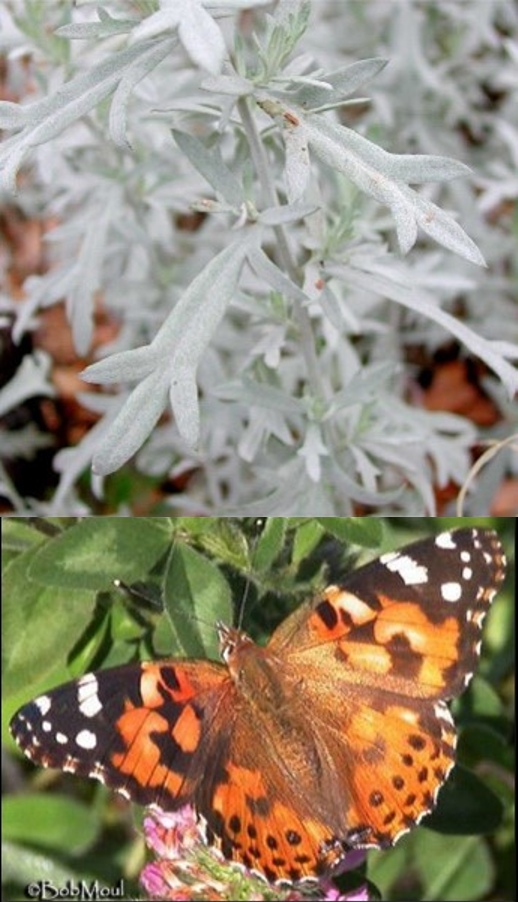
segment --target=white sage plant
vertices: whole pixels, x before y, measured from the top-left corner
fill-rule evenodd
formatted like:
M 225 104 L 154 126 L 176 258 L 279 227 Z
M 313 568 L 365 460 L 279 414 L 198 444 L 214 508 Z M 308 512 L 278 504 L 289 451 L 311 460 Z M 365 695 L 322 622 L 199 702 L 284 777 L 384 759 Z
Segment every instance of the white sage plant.
M 37 91 L 20 103 L 0 103 L 0 126 L 10 134 L 0 147 L 2 189 L 7 199 L 28 167 L 17 201 L 31 213 L 55 217 L 60 224 L 47 235 L 53 263 L 47 273 L 26 279 L 24 302 L 4 305 L 15 317 L 13 336 L 18 341 L 33 326 L 39 311 L 64 299 L 78 355 L 91 351 L 96 294 L 120 324 L 118 336 L 83 373 L 84 381 L 105 387 L 104 394 L 83 393 L 80 400 L 100 418 L 80 444 L 55 454 L 60 481 L 53 497 L 41 505 L 4 486 L 15 508 L 55 513 L 85 511 L 77 480 L 91 467 L 94 489 L 101 497 L 106 476 L 129 464 L 156 477 L 192 474 L 172 509 L 199 513 L 348 515 L 352 513 L 434 515 L 436 488 L 466 480 L 479 431 L 461 415 L 427 411 L 421 404 L 407 350 L 416 344 L 432 353 L 451 339 L 487 367 L 486 388 L 503 412 L 502 437 L 516 428 L 512 399 L 518 387 L 516 310 L 502 265 L 511 238 L 492 236 L 484 226 L 484 214 L 502 200 L 498 185 L 507 177 L 505 196 L 518 190 L 504 166 L 518 146 L 516 122 L 489 123 L 508 145 L 508 157 L 476 173 L 444 150 L 463 156 L 457 124 L 465 121 L 475 132 L 485 124 L 474 115 L 476 75 L 464 93 L 454 57 L 447 55 L 441 80 L 423 53 L 424 29 L 434 29 L 430 6 L 457 26 L 466 44 L 458 52 L 467 59 L 498 27 L 486 8 L 482 23 L 464 7 L 464 19 L 445 0 L 430 4 L 297 0 L 171 0 L 87 2 L 12 0 L 3 13 L 4 41 L 16 78 L 18 58 L 31 57 Z M 31 390 L 20 371 L 0 393 L 5 408 Z M 35 352 L 35 365 L 26 369 L 35 391 L 53 393 L 47 371 Z M 476 480 L 472 486 L 477 515 L 486 513 L 491 498 Z M 196 231 L 182 229 L 181 218 L 194 210 L 200 214 Z M 382 82 L 371 105 L 356 93 Z M 492 75 L 495 48 L 480 64 Z M 419 115 L 418 102 L 428 103 L 428 117 Z M 502 53 L 516 53 L 512 40 Z

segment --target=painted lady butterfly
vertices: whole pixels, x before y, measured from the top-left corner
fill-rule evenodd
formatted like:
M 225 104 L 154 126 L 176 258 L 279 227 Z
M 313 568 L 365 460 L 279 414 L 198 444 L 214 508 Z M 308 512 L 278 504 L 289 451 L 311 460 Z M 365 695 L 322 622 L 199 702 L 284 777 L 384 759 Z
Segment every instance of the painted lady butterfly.
M 243 631 L 219 625 L 223 663 L 183 660 L 143 663 L 87 675 L 30 702 L 15 715 L 10 726 L 15 740 L 34 763 L 94 777 L 136 802 L 173 811 L 190 802 L 206 823 L 207 833 L 228 858 L 261 872 L 271 880 L 296 880 L 325 872 L 339 863 L 349 848 L 390 846 L 431 811 L 455 760 L 456 731 L 446 701 L 462 693 L 470 679 L 479 657 L 482 622 L 505 575 L 505 556 L 496 533 L 479 529 L 461 529 L 421 541 L 364 566 L 291 614 L 277 629 L 266 647 L 258 647 Z

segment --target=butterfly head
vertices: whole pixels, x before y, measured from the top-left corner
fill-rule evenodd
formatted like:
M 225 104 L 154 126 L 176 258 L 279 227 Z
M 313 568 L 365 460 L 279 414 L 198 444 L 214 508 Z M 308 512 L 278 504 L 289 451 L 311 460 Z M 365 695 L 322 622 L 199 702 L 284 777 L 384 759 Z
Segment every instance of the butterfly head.
M 216 624 L 220 645 L 220 654 L 222 659 L 229 667 L 232 672 L 233 661 L 235 664 L 236 656 L 244 647 L 254 645 L 253 641 L 244 631 L 234 627 L 230 627 L 220 621 Z

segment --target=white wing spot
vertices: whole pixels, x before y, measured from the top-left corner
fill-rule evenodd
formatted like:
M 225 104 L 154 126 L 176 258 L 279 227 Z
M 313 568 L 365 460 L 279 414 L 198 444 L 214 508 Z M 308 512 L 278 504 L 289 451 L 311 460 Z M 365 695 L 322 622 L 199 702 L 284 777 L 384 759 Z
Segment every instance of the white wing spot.
M 408 556 L 404 556 L 397 555 L 383 562 L 391 572 L 398 573 L 407 586 L 422 584 L 428 583 L 428 569 L 420 565 L 414 560 Z
M 92 718 L 98 715 L 102 709 L 102 705 L 99 699 L 98 693 L 99 685 L 96 677 L 92 674 L 87 674 L 78 682 L 78 701 L 81 712 L 86 718 Z
M 404 836 L 410 832 L 410 828 L 404 828 L 396 834 L 392 841 L 395 844 Z M 418 824 L 420 819 L 429 813 L 427 809 L 416 821 L 416 824 Z M 373 849 L 376 846 L 373 844 Z
M 450 532 L 446 532 L 441 534 L 436 538 L 435 543 L 437 547 L 444 549 L 454 549 L 457 547 Z
M 48 721 L 46 720 L 42 722 L 42 730 L 47 733 L 51 732 L 52 730 L 52 724 Z
M 463 551 L 461 554 L 461 560 L 465 563 L 469 563 L 471 560 L 471 553 L 468 551 Z
M 89 772 L 89 777 L 95 779 L 104 784 L 105 782 L 105 769 L 100 763 L 96 763 L 95 767 Z
M 473 575 L 473 570 L 469 567 L 465 567 L 463 570 L 462 575 L 464 580 L 468 580 L 472 579 Z
M 78 681 L 78 687 L 85 687 L 92 686 L 97 692 L 98 686 L 98 681 L 96 675 L 93 673 L 88 673 L 80 677 Z
M 51 707 L 51 700 L 49 696 L 43 695 L 36 699 L 35 699 L 34 703 L 38 708 L 44 717 L 49 711 Z
M 77 745 L 83 749 L 88 751 L 94 749 L 97 745 L 97 738 L 94 733 L 90 731 L 85 729 L 78 733 L 75 740 Z
M 65 772 L 69 772 L 74 773 L 77 771 L 78 764 L 78 760 L 72 756 L 68 755 L 64 764 L 63 764 L 61 769 Z
M 60 744 L 64 745 L 64 744 L 68 743 L 68 737 L 64 734 L 60 732 L 58 732 L 55 737 L 57 742 Z
M 472 622 L 479 628 L 481 628 L 487 612 L 485 609 L 480 611 L 475 611 L 473 615 Z
M 442 597 L 445 601 L 450 602 L 456 602 L 460 600 L 462 596 L 462 588 L 460 584 L 455 582 L 449 582 L 451 583 L 446 583 L 441 586 L 441 591 Z
M 97 696 L 93 696 L 86 699 L 80 703 L 79 707 L 83 715 L 88 718 L 92 718 L 98 715 L 102 710 L 102 704 Z

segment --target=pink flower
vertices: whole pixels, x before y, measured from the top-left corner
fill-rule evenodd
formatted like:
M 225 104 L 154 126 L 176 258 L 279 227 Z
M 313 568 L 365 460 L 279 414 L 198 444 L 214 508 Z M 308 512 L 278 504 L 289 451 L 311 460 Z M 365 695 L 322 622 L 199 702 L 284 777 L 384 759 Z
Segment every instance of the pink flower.
M 322 891 L 322 897 L 323 902 L 369 902 L 369 895 L 367 886 L 361 886 L 357 889 L 348 893 L 344 894 L 339 890 L 331 880 L 321 880 L 320 884 Z M 362 849 L 349 851 L 342 861 L 333 872 L 333 878 L 350 871 L 355 870 L 360 867 L 365 863 L 367 855 L 366 851 Z
M 295 902 L 319 898 L 324 902 L 368 902 L 369 897 L 366 886 L 344 896 L 331 881 L 320 881 L 320 887 L 314 882 L 309 890 L 309 885 L 300 884 L 290 890 L 277 885 L 273 886 L 241 867 L 225 862 L 220 853 L 214 849 L 208 849 L 192 806 L 186 806 L 175 813 L 163 812 L 157 809 L 149 810 L 144 820 L 144 831 L 147 844 L 157 857 L 156 861 L 145 866 L 141 875 L 141 884 L 149 899 L 158 899 L 170 902 L 181 900 L 185 902 L 224 902 L 237 898 L 257 902 L 274 899 Z M 365 860 L 365 852 L 351 852 L 344 859 L 335 873 L 339 874 L 360 866 Z
M 184 857 L 187 852 L 193 849 L 202 842 L 202 835 L 196 820 L 195 813 L 191 806 L 187 805 L 173 814 L 156 810 L 150 811 L 144 820 L 144 831 L 147 844 L 149 848 L 162 858 L 173 860 Z
M 340 892 L 336 887 L 328 889 L 327 894 L 322 898 L 327 902 L 369 902 L 369 895 L 367 886 L 364 886 L 344 895 L 340 893 Z

